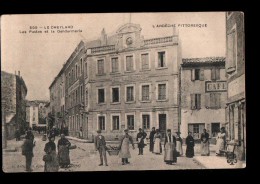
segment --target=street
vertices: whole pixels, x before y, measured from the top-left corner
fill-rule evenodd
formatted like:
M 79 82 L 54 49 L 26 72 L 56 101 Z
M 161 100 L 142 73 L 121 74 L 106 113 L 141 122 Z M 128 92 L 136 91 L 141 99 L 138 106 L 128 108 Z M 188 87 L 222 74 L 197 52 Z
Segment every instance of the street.
M 132 158 L 129 158 L 130 164 L 126 165 L 121 165 L 121 159 L 117 156 L 109 156 L 107 152 L 108 166 L 99 166 L 99 153 L 94 150 L 94 143 L 83 143 L 72 140 L 69 141 L 73 144 L 72 145 L 77 145 L 77 149 L 70 150 L 71 168 L 59 169 L 60 172 L 77 171 L 103 171 L 138 170 L 169 170 L 192 169 L 202 169 L 206 168 L 197 163 L 192 158 L 178 157 L 177 165 L 168 165 L 164 163 L 163 159 L 163 155 L 156 155 L 149 152 L 149 147 L 146 146 L 144 150 L 144 155 L 138 155 L 138 149 L 130 150 Z M 25 172 L 25 157 L 21 153 L 21 148 L 17 152 L 3 152 L 3 172 Z M 36 145 L 34 148 L 34 155 L 32 165 L 33 172 L 44 172 L 44 163 L 42 159 L 44 152 L 44 148 L 46 141 L 41 141 L 41 135 L 36 134 L 35 137 Z M 23 141 L 18 141 L 12 140 L 7 142 L 15 147 L 20 147 Z M 56 137 L 55 141 L 56 145 L 59 138 L 60 137 Z

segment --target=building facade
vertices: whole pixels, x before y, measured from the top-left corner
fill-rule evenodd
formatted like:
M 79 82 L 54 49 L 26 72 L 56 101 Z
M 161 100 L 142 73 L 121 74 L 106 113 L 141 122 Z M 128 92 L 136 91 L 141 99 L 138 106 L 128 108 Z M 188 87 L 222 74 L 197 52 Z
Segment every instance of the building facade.
M 24 133 L 26 128 L 27 128 L 26 119 L 26 100 L 25 100 L 27 93 L 27 88 L 25 83 L 23 79 L 20 75 L 20 71 L 18 71 L 18 75 L 9 73 L 2 71 L 1 72 L 1 100 L 6 102 L 5 103 L 5 107 L 6 125 L 6 131 L 7 139 L 11 139 L 14 138 L 14 134 L 16 129 L 18 129 L 23 133 Z
M 220 128 L 226 126 L 225 113 L 225 107 L 227 99 L 227 88 L 225 66 L 225 57 L 213 57 L 211 58 L 191 58 L 182 60 L 181 69 L 181 78 L 180 82 L 181 90 L 181 97 L 180 101 L 181 107 L 181 132 L 183 137 L 187 137 L 188 131 L 192 132 L 195 139 L 199 139 L 202 132 L 205 127 L 211 138 L 216 137 L 218 132 Z
M 178 35 L 174 34 L 166 37 L 161 37 L 150 39 L 145 39 L 141 34 L 141 29 L 140 25 L 128 23 L 118 28 L 114 35 L 108 36 L 103 28 L 100 39 L 86 44 L 87 56 L 85 63 L 86 67 L 85 78 L 85 104 L 84 108 L 85 114 L 85 125 L 84 129 L 87 133 L 87 138 L 90 138 L 99 128 L 108 140 L 116 140 L 122 134 L 124 129 L 128 128 L 133 136 L 136 136 L 139 128 L 143 128 L 148 134 L 153 126 L 159 129 L 164 136 L 166 129 L 170 129 L 174 132 L 178 130 L 179 119 L 178 114 L 179 107 L 178 102 L 178 93 L 179 66 L 181 59 L 179 39 Z M 73 121 L 69 121 L 70 127 L 75 126 Z
M 228 126 L 228 138 L 233 141 L 237 143 L 237 147 L 236 152 L 240 160 L 245 160 L 246 148 L 246 111 L 245 88 L 245 54 L 244 31 L 244 14 L 241 12 L 226 12 L 226 31 L 227 49 L 226 56 L 227 60 L 226 65 L 227 78 L 228 95 L 226 113 L 226 119 Z

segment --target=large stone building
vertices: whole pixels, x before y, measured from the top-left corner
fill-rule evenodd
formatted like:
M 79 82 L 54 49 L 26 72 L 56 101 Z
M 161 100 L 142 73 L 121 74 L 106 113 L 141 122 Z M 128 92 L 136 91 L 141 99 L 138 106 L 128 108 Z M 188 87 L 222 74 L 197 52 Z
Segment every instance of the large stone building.
M 211 58 L 191 58 L 182 60 L 181 69 L 181 78 L 180 82 L 181 90 L 181 97 L 180 101 L 181 107 L 181 132 L 183 137 L 187 137 L 188 131 L 192 131 L 194 139 L 199 139 L 202 132 L 205 127 L 212 138 L 216 137 L 217 134 L 221 127 L 226 127 L 225 112 L 225 108 L 227 96 L 227 86 L 226 82 L 225 61 L 225 57 L 213 57 Z
M 86 64 L 87 70 L 85 77 L 85 92 L 86 96 L 85 101 L 86 123 L 84 128 L 88 131 L 88 135 L 95 134 L 96 130 L 101 129 L 103 133 L 108 139 L 113 140 L 118 138 L 122 134 L 124 129 L 128 128 L 133 136 L 135 136 L 139 128 L 143 128 L 148 134 L 153 126 L 159 129 L 164 135 L 167 128 L 177 132 L 179 123 L 178 114 L 178 84 L 179 72 L 178 67 L 181 61 L 179 37 L 175 34 L 165 37 L 146 39 L 141 35 L 141 29 L 140 25 L 128 23 L 118 28 L 114 35 L 108 36 L 103 28 L 101 35 L 101 39 L 94 42 L 98 43 L 95 47 L 89 47 L 86 42 L 87 54 Z M 71 127 L 73 127 L 73 121 L 69 121 Z
M 2 71 L 1 72 L 1 100 L 5 102 L 6 127 L 6 131 L 7 139 L 10 139 L 14 138 L 14 134 L 16 129 L 18 129 L 23 133 L 24 133 L 26 128 L 27 128 L 26 119 L 26 102 L 25 98 L 27 94 L 27 88 L 25 83 L 23 79 L 20 75 L 20 71 L 18 71 L 18 75 L 9 73 Z
M 244 26 L 244 14 L 241 12 L 226 12 L 226 34 L 227 46 L 226 67 L 227 77 L 228 96 L 227 101 L 226 116 L 228 124 L 228 139 L 236 142 L 238 146 L 237 147 L 236 152 L 240 160 L 244 160 L 246 151 L 246 111 L 245 88 L 245 59 Z

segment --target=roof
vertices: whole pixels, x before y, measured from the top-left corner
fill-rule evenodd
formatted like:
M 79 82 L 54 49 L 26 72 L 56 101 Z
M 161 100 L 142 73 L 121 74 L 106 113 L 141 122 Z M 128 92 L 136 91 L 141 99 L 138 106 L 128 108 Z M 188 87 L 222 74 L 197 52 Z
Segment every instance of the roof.
M 182 60 L 182 64 L 180 65 L 184 66 L 188 66 L 199 65 L 203 64 L 216 65 L 225 65 L 225 57 L 206 57 L 202 58 L 183 58 Z

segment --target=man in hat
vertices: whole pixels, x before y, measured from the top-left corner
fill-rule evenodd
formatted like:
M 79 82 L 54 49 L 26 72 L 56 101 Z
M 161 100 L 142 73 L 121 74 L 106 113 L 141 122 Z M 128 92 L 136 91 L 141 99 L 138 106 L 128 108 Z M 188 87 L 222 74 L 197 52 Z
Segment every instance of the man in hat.
M 139 128 L 139 133 L 137 135 L 138 146 L 139 150 L 139 154 L 137 155 L 143 155 L 143 151 L 144 145 L 145 147 L 144 141 L 147 135 L 143 130 L 144 129 Z
M 134 150 L 135 148 L 132 137 L 128 134 L 128 129 L 126 129 L 124 130 L 125 134 L 122 138 L 120 142 L 119 148 L 120 152 L 119 153 L 119 157 L 122 158 L 122 165 L 128 164 L 131 162 L 128 162 L 128 158 L 131 158 L 131 156 L 129 148 L 129 144 L 131 143 L 133 147 Z
M 96 152 L 98 149 L 100 156 L 100 162 L 99 166 L 102 166 L 103 164 L 103 159 L 104 157 L 105 165 L 106 166 L 108 166 L 107 162 L 106 151 L 106 143 L 105 138 L 102 134 L 101 136 L 101 130 L 99 130 L 97 131 L 98 135 L 95 138 L 95 146 Z
M 154 148 L 154 135 L 156 134 L 155 127 L 152 127 L 152 131 L 151 131 L 149 136 L 150 144 L 150 150 L 149 148 L 150 152 L 153 152 Z

